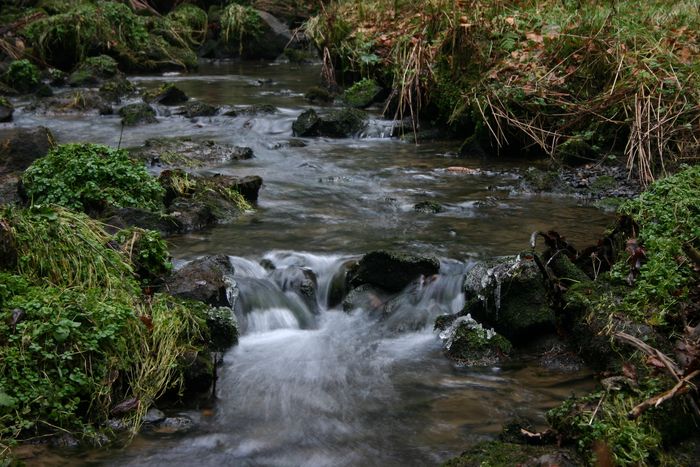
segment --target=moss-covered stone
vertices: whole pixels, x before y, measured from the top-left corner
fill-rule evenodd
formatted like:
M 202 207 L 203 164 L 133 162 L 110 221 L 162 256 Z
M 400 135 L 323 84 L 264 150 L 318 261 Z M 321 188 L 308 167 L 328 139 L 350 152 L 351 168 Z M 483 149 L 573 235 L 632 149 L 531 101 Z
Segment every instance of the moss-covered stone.
M 14 107 L 10 101 L 5 98 L 0 96 L 0 122 L 8 122 L 12 121 L 12 117 L 14 112 Z
M 144 101 L 148 103 L 155 103 L 168 106 L 179 105 L 188 101 L 189 97 L 180 89 L 172 83 L 165 83 L 158 88 L 147 91 L 142 96 Z
M 325 88 L 317 86 L 311 88 L 306 92 L 304 97 L 311 103 L 322 104 L 329 104 L 334 101 L 334 97 L 332 93 Z
M 382 88 L 373 79 L 364 79 L 354 84 L 343 93 L 342 100 L 348 105 L 355 108 L 363 109 L 372 104 L 382 91 Z
M 487 329 L 473 319 L 469 314 L 458 318 L 451 323 L 447 329 L 439 335 L 444 341 L 443 349 L 446 355 L 450 358 L 462 364 L 473 366 L 479 366 L 490 365 L 506 359 L 513 348 L 508 340 L 498 334 L 492 329 Z
M 196 100 L 192 100 L 185 103 L 180 113 L 187 118 L 214 116 L 218 113 L 218 107 Z
M 122 118 L 122 124 L 126 126 L 135 126 L 141 124 L 146 124 L 157 123 L 156 114 L 155 110 L 149 105 L 145 103 L 136 103 L 132 104 L 129 104 L 123 107 L 119 110 L 119 114 Z
M 440 264 L 436 258 L 432 257 L 416 255 L 393 251 L 379 250 L 365 254 L 352 272 L 350 282 L 355 287 L 364 284 L 371 284 L 390 292 L 399 292 L 411 282 L 422 276 L 431 276 L 439 272 Z
M 301 114 L 292 124 L 293 135 L 299 137 L 306 137 L 319 136 L 318 127 L 320 119 L 317 113 L 312 109 L 308 109 Z
M 520 465 L 530 465 L 534 466 L 547 465 L 556 465 L 562 467 L 570 467 L 584 465 L 574 452 L 552 446 L 539 446 L 509 443 L 498 441 L 490 441 L 480 443 L 464 452 L 458 457 L 451 459 L 444 463 L 442 467 L 508 467 Z
M 318 131 L 320 135 L 335 138 L 344 138 L 354 136 L 363 131 L 368 126 L 368 115 L 364 112 L 358 109 L 346 108 L 348 109 L 336 110 L 322 117 L 318 125 Z
M 118 72 L 118 64 L 112 57 L 105 55 L 99 55 L 101 56 L 89 57 L 84 60 L 68 78 L 68 84 L 72 86 L 91 86 L 99 84 L 102 80 L 114 77 Z
M 34 90 L 41 82 L 39 69 L 27 59 L 19 60 L 13 61 L 5 73 L 2 77 L 2 81 L 12 88 L 22 93 L 30 92 Z
M 433 214 L 444 212 L 445 208 L 439 203 L 434 201 L 427 200 L 414 204 L 414 210 L 418 212 Z
M 102 83 L 99 89 L 99 94 L 106 100 L 110 102 L 119 103 L 122 97 L 132 94 L 135 90 L 135 86 L 132 82 L 122 75 L 118 75 L 113 78 Z
M 523 179 L 527 187 L 532 190 L 538 192 L 547 191 L 551 191 L 560 183 L 558 171 L 543 171 L 530 166 L 523 174 Z

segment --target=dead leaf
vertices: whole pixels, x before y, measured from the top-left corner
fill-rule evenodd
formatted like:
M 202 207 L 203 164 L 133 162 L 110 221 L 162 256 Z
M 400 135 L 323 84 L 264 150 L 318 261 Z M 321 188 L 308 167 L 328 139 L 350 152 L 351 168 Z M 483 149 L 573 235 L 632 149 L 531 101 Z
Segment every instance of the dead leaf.
M 543 43 L 543 36 L 537 33 L 533 32 L 530 32 L 525 35 L 528 40 L 539 44 Z
M 477 174 L 481 172 L 477 169 L 470 168 L 466 167 L 456 166 L 452 166 L 445 169 L 449 172 L 455 173 L 470 174 Z
M 505 20 L 505 22 L 511 26 L 514 26 L 515 24 L 515 18 L 513 17 L 506 17 Z

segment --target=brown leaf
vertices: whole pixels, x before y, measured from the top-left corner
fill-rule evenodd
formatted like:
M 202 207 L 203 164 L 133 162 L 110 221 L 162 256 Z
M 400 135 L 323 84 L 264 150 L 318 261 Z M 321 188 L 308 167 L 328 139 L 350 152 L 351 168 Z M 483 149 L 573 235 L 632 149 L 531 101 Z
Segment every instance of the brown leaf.
M 539 44 L 543 43 L 543 36 L 540 34 L 533 32 L 529 32 L 525 35 L 528 40 Z
M 628 362 L 624 364 L 623 363 L 622 371 L 624 376 L 636 382 L 637 380 L 637 374 L 636 369 L 634 365 Z
M 132 398 L 123 401 L 115 406 L 111 409 L 110 413 L 114 415 L 123 414 L 138 409 L 141 401 L 137 398 Z
M 506 23 L 512 26 L 516 25 L 515 24 L 515 18 L 513 17 L 506 17 L 505 20 Z

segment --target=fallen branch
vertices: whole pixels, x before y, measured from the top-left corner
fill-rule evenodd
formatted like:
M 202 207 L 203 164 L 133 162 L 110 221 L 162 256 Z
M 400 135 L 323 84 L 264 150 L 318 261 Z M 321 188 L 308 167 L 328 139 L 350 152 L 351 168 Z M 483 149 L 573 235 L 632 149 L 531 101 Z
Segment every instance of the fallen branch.
M 685 394 L 696 388 L 690 381 L 699 375 L 700 375 L 700 370 L 697 370 L 683 378 L 670 390 L 658 395 L 652 397 L 635 406 L 628 414 L 628 419 L 635 419 L 642 415 L 647 410 L 652 407 L 657 407 L 663 403 L 677 396 Z

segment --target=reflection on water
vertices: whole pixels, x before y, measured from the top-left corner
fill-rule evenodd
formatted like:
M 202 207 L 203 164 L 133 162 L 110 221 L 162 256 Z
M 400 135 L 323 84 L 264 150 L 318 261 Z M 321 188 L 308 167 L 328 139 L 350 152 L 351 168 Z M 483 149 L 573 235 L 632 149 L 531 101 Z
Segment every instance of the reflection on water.
M 318 67 L 260 64 L 204 66 L 197 74 L 168 77 L 192 97 L 214 104 L 231 107 L 265 103 L 279 107 L 275 114 L 187 119 L 160 108 L 159 123 L 123 130 L 116 116 L 89 118 L 38 116 L 16 111 L 17 126 L 44 124 L 53 130 L 60 141 L 93 141 L 133 147 L 154 136 L 186 136 L 251 147 L 257 157 L 210 170 L 238 175 L 259 174 L 265 179 L 257 210 L 233 223 L 169 240 L 178 261 L 218 252 L 235 256 L 236 279 L 241 286 L 241 304 L 236 311 L 248 333 L 226 354 L 213 413 L 190 412 L 199 428 L 186 436 L 141 436 L 124 451 L 68 452 L 71 463 L 127 465 L 428 465 L 456 454 L 473 442 L 493 436 L 503 423 L 517 414 L 543 422 L 543 411 L 574 391 L 590 385 L 586 372 L 561 374 L 517 362 L 503 368 L 457 369 L 441 355 L 439 340 L 429 325 L 397 334 L 390 320 L 380 324 L 359 309 L 350 314 L 325 309 L 332 275 L 347 258 L 378 248 L 400 248 L 454 259 L 448 269 L 458 276 L 472 258 L 515 253 L 526 248 L 531 231 L 556 229 L 576 244 L 586 243 L 602 232 L 610 217 L 569 198 L 527 195 L 517 192 L 514 161 L 457 159 L 451 152 L 459 142 L 414 145 L 382 137 L 390 124 L 376 120 L 365 138 L 337 140 L 318 138 L 290 145 L 292 121 L 309 105 L 301 96 L 318 81 Z M 279 268 L 310 267 L 318 279 L 318 311 L 271 279 L 257 261 L 264 257 Z M 441 289 L 398 307 L 402 318 L 429 324 L 435 313 L 460 308 L 459 283 L 446 278 Z M 438 214 L 417 213 L 412 206 L 427 199 L 438 202 L 446 209 Z M 140 77 L 136 82 L 145 88 L 159 86 L 166 77 Z M 475 175 L 445 170 L 452 165 L 480 169 Z M 53 452 L 43 463 L 55 465 Z

